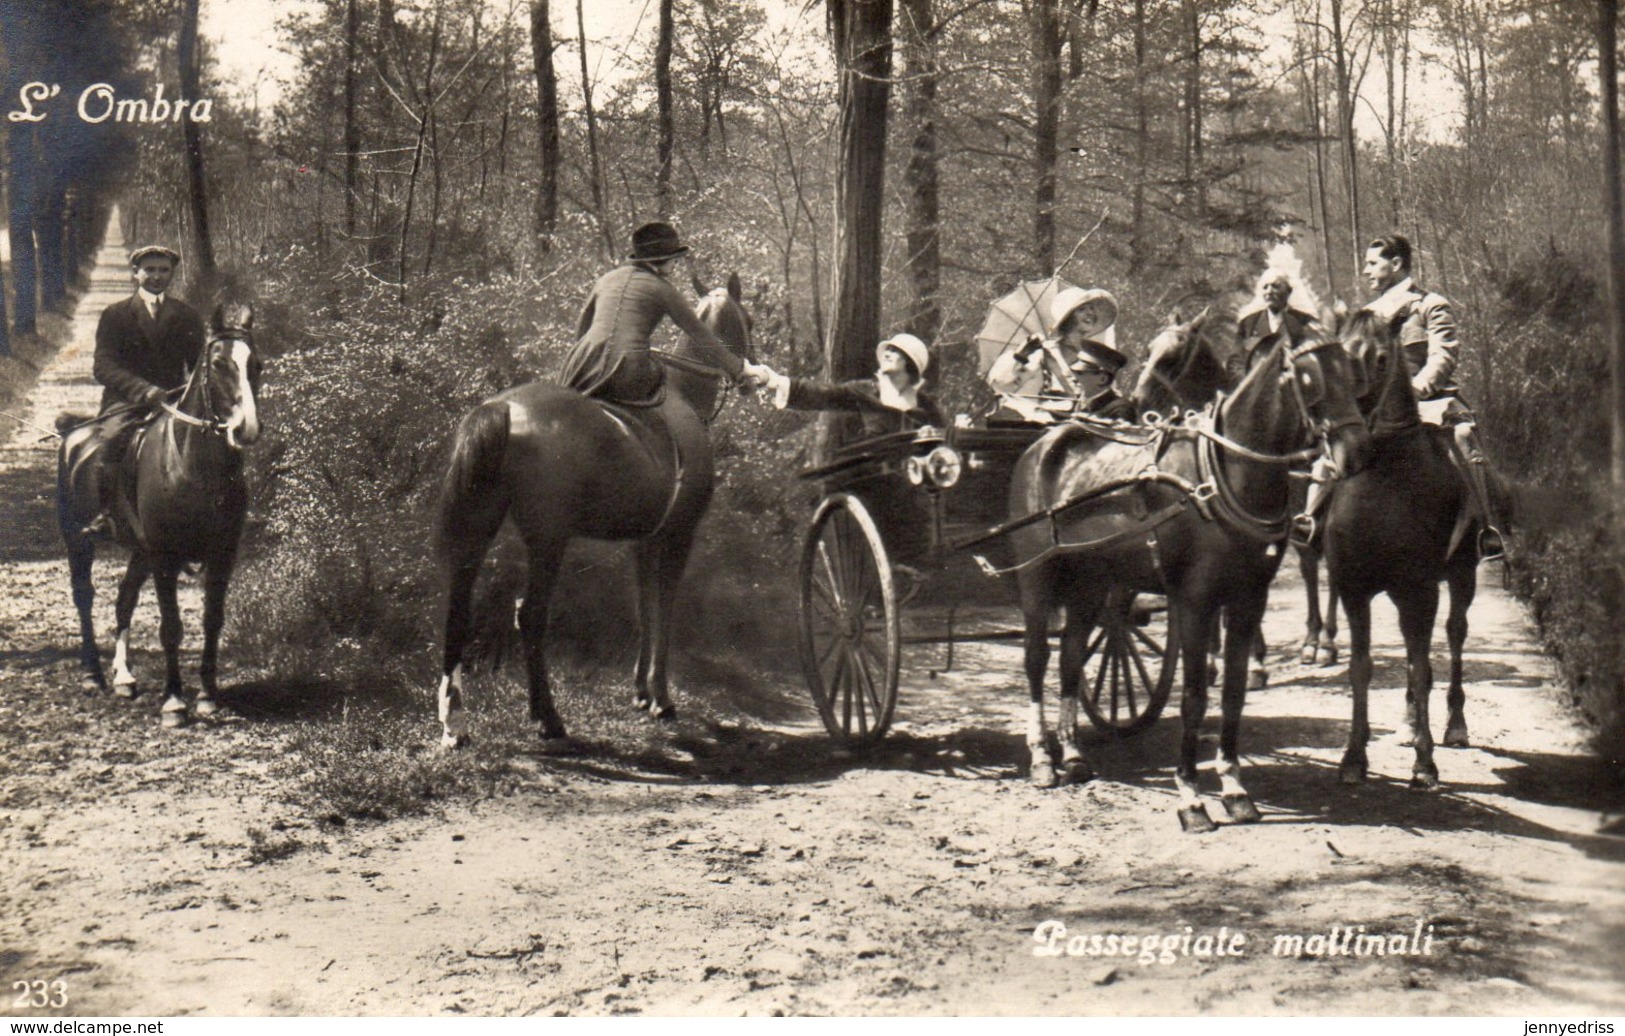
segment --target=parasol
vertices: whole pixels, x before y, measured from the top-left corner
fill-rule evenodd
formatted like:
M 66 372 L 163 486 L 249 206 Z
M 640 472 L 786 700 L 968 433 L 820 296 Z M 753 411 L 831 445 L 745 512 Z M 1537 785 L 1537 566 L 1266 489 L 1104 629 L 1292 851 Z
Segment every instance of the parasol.
M 1059 276 L 1047 279 L 1020 283 L 1012 292 L 992 302 L 981 330 L 976 335 L 981 373 L 985 374 L 999 355 L 1008 349 L 1019 348 L 1032 334 L 1048 339 L 1054 331 L 1050 324 L 1050 304 L 1056 293 L 1073 286 Z

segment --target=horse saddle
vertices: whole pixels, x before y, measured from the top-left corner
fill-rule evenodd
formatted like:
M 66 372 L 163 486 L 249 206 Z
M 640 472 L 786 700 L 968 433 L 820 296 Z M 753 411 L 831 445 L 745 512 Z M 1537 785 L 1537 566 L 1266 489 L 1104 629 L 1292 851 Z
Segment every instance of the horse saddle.
M 136 528 L 135 505 L 138 452 L 159 411 L 133 418 L 133 424 L 76 414 L 61 414 L 57 421 L 58 430 L 66 437 L 79 427 L 89 426 L 88 434 L 69 444 L 65 461 L 68 486 L 91 485 L 99 507 L 103 490 L 100 484 L 103 452 L 117 439 L 124 438 L 123 450 L 110 485 L 105 487 L 108 498 L 106 509 L 114 525 L 116 541 L 126 542 L 132 539 Z

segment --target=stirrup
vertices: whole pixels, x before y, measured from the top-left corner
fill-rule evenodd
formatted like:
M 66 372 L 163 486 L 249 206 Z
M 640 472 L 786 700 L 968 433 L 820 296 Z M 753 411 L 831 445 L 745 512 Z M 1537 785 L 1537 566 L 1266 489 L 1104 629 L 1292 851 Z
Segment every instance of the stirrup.
M 1296 515 L 1291 519 L 1289 541 L 1294 547 L 1311 548 L 1319 532 L 1318 524 L 1315 518 L 1307 513 L 1301 513 Z
M 1504 536 L 1497 528 L 1486 523 L 1480 528 L 1477 538 L 1477 547 L 1480 561 L 1504 561 L 1506 557 Z
M 89 536 L 99 536 L 112 537 L 115 531 L 110 513 L 104 510 L 100 513 L 80 530 L 82 535 Z

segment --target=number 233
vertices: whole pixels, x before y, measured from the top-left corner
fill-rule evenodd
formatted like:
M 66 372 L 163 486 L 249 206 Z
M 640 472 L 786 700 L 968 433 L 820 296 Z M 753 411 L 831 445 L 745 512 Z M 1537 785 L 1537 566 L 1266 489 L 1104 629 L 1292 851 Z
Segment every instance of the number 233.
M 27 1008 L 64 1007 L 67 1002 L 67 986 L 64 980 L 49 982 L 45 980 L 33 980 L 31 981 L 13 981 L 11 985 L 16 994 L 11 1006 L 19 1008 Z

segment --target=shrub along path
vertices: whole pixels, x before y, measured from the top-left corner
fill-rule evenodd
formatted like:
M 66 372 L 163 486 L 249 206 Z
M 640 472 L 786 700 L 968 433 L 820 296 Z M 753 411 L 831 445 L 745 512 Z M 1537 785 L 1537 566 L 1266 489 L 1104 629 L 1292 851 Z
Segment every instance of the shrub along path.
M 1440 752 L 1442 794 L 1408 792 L 1409 752 L 1396 743 L 1404 674 L 1390 607 L 1379 607 L 1372 780 L 1357 790 L 1338 785 L 1335 768 L 1347 724 L 1346 667 L 1306 671 L 1278 656 L 1274 687 L 1250 696 L 1243 744 L 1264 823 L 1196 838 L 1180 834 L 1171 809 L 1177 719 L 1130 743 L 1089 742 L 1099 781 L 1048 792 L 1024 781 L 1019 660 L 1009 647 L 966 648 L 949 676 L 928 682 L 929 659 L 914 659 L 899 715 L 904 727 L 872 758 L 839 758 L 808 719 L 753 726 L 687 720 L 651 736 L 663 752 L 622 752 L 578 712 L 566 714 L 594 751 L 563 761 L 517 751 L 489 792 L 431 805 L 431 815 L 357 825 L 304 798 L 307 733 L 327 715 L 257 715 L 249 705 L 273 684 L 225 674 L 249 722 L 160 732 L 155 694 L 131 703 L 78 692 L 71 603 L 52 519 L 53 446 L 23 435 L 0 452 L 0 966 L 0 990 L 15 1014 L 1007 1013 L 1533 1014 L 1624 1011 L 1625 840 L 1608 833 L 1603 769 L 1584 755 L 1519 609 L 1491 584 L 1474 607 L 1468 678 L 1474 749 Z M 88 365 L 98 311 L 128 288 L 118 248 L 110 245 L 68 345 L 38 387 L 31 420 L 48 425 L 58 409 L 94 406 Z M 1034 957 L 1034 931 L 1049 920 L 1075 935 L 1157 935 L 1156 955 Z M 431 745 L 436 735 L 428 693 L 404 753 L 352 739 L 357 780 Z M 1408 942 L 1395 957 L 1328 953 L 1325 935 L 1358 927 Z M 1302 605 L 1296 577 L 1286 577 L 1266 622 L 1272 644 L 1291 643 Z M 141 673 L 158 673 L 151 595 L 136 618 Z M 475 679 L 476 733 L 519 703 L 492 703 L 494 681 Z M 97 568 L 104 642 L 118 560 Z M 188 611 L 188 679 L 195 679 L 196 600 Z M 1419 922 L 1433 937 L 1424 954 L 1408 943 Z M 35 981 L 54 1007 L 28 1007 Z M 1306 940 L 1277 956 L 1276 936 Z

